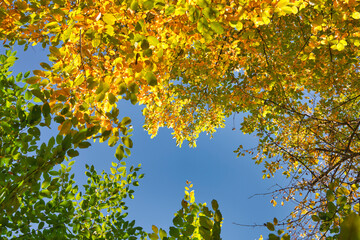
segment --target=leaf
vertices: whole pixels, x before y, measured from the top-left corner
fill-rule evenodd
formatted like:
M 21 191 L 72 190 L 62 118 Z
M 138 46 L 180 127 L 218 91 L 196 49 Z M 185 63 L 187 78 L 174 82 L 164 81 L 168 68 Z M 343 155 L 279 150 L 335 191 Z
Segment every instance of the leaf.
M 217 209 L 215 213 L 214 220 L 217 222 L 221 222 L 223 220 L 221 212 L 218 210 Z
M 281 0 L 277 3 L 276 7 L 281 8 L 282 8 L 288 5 L 289 4 L 289 0 Z
M 130 124 L 131 122 L 131 118 L 129 117 L 124 117 L 121 122 L 121 124 L 125 126 Z
M 110 104 L 114 104 L 117 100 L 117 99 L 114 95 L 113 93 L 109 93 L 108 95 L 108 99 Z
M 166 15 L 170 15 L 174 13 L 176 9 L 175 6 L 171 5 L 169 6 L 165 9 L 165 13 Z
M 333 192 L 330 190 L 329 189 L 326 193 L 326 196 L 327 200 L 331 202 L 335 200 L 335 196 Z
M 274 226 L 271 222 L 267 222 L 266 227 L 267 227 L 269 231 L 274 231 L 275 230 Z
M 148 49 L 150 45 L 149 46 L 149 42 L 145 39 L 143 40 L 142 40 L 141 44 L 141 48 L 144 50 Z
M 152 0 L 148 0 L 144 2 L 143 3 L 143 8 L 146 10 L 151 10 L 154 6 L 154 1 Z
M 44 117 L 46 117 L 50 115 L 51 111 L 50 106 L 48 102 L 46 102 L 42 107 L 42 112 Z
M 275 218 L 274 217 L 273 222 L 275 226 L 279 223 L 278 222 L 277 218 Z
M 211 22 L 210 25 L 211 29 L 218 34 L 223 34 L 224 32 L 224 30 L 221 24 L 222 23 L 216 22 Z
M 126 147 L 131 148 L 133 147 L 133 143 L 131 139 L 128 137 L 122 137 L 122 141 Z
M 30 112 L 30 113 L 27 120 L 30 125 L 34 125 L 35 124 L 39 121 L 41 120 L 41 107 L 38 105 L 34 105 Z
M 211 202 L 212 207 L 214 211 L 218 210 L 218 206 L 219 207 L 218 203 L 214 198 Z
M 60 127 L 60 131 L 59 134 L 61 135 L 65 135 L 69 133 L 72 126 L 71 120 L 68 119 L 64 121 Z
M 351 15 L 352 18 L 356 19 L 360 19 L 360 12 L 353 12 Z
M 157 46 L 159 43 L 158 39 L 156 37 L 152 36 L 148 36 L 147 39 L 148 42 L 153 46 Z
M 51 66 L 48 64 L 44 62 L 42 62 L 41 61 L 40 66 L 46 70 L 51 70 Z
M 61 54 L 58 48 L 51 46 L 49 48 L 50 53 L 56 57 L 59 58 L 61 58 Z
M 78 151 L 73 149 L 69 149 L 67 153 L 69 157 L 74 157 L 79 156 L 79 152 Z
M 39 82 L 41 79 L 41 77 L 35 76 L 31 77 L 26 79 L 26 83 L 30 84 L 34 84 L 39 83 Z
M 210 230 L 207 229 L 201 226 L 199 229 L 199 232 L 202 237 L 207 240 L 208 239 L 210 239 Z
M 173 219 L 173 224 L 178 227 L 181 227 L 183 225 L 183 221 L 181 217 L 177 215 L 177 217 L 176 215 Z
M 91 146 L 91 143 L 84 141 L 82 143 L 81 141 L 78 145 L 78 147 L 84 149 L 85 148 L 89 148 L 87 147 Z
M 163 238 L 167 237 L 167 233 L 162 229 L 160 228 L 159 232 L 160 238 L 161 239 L 165 239 Z
M 115 19 L 114 15 L 110 14 L 104 14 L 103 16 L 103 20 L 106 24 L 110 25 L 114 25 L 116 21 L 116 17 Z
M 158 228 L 154 225 L 152 225 L 152 229 L 155 234 L 158 234 Z
M 136 11 L 138 8 L 138 4 L 137 0 L 133 0 L 130 6 L 130 9 L 134 11 Z
M 117 148 L 116 150 L 115 157 L 119 160 L 123 159 L 124 155 L 124 149 L 123 145 L 120 144 Z
M 150 239 L 153 240 L 158 240 L 159 238 L 157 234 L 155 233 L 150 233 L 149 236 Z
M 74 81 L 74 87 L 78 86 L 82 84 L 84 82 L 85 78 L 83 74 L 79 74 L 81 75 L 78 75 L 76 79 Z
M 148 84 L 151 86 L 156 86 L 157 84 L 157 80 L 155 76 L 152 72 L 147 72 L 145 76 L 146 79 Z
M 170 227 L 169 230 L 170 237 L 171 236 L 176 238 L 180 236 L 180 233 L 178 229 L 174 227 Z
M 119 139 L 119 137 L 112 135 L 114 136 L 111 136 L 108 142 L 108 145 L 111 147 L 115 146 Z
M 204 216 L 200 216 L 199 219 L 200 225 L 205 228 L 209 230 L 212 229 L 213 225 L 213 223 L 209 218 Z

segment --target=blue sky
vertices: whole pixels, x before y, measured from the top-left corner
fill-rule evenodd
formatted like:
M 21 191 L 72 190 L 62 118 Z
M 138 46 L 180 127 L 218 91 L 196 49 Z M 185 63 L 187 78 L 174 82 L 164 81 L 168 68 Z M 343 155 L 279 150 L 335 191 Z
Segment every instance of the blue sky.
M 135 199 L 126 201 L 129 208 L 129 219 L 136 219 L 136 225 L 141 226 L 150 233 L 152 224 L 167 230 L 171 226 L 174 213 L 180 209 L 180 202 L 184 195 L 184 189 L 187 179 L 194 184 L 196 202 L 205 202 L 209 204 L 213 198 L 217 200 L 224 218 L 221 237 L 225 240 L 240 239 L 250 240 L 259 238 L 261 233 L 264 237 L 268 234 L 266 227 L 249 228 L 238 226 L 232 223 L 249 224 L 262 224 L 276 217 L 280 220 L 290 212 L 290 205 L 273 207 L 270 201 L 272 196 L 260 196 L 249 199 L 253 194 L 269 192 L 275 183 L 283 184 L 285 180 L 280 177 L 268 180 L 262 180 L 262 166 L 255 165 L 249 156 L 237 158 L 233 152 L 240 144 L 247 148 L 255 147 L 257 140 L 255 136 L 245 135 L 239 130 L 242 115 L 236 115 L 235 120 L 236 130 L 233 131 L 233 117 L 227 119 L 225 128 L 217 131 L 211 139 L 203 133 L 198 140 L 196 148 L 190 148 L 184 143 L 182 148 L 177 147 L 169 129 L 160 129 L 158 136 L 152 139 L 142 127 L 144 119 L 141 113 L 142 106 L 135 106 L 125 101 L 121 101 L 118 106 L 120 113 L 119 118 L 126 116 L 131 117 L 134 130 L 132 139 L 134 144 L 130 158 L 126 159 L 129 165 L 143 164 L 141 172 L 146 175 L 141 181 L 139 187 L 135 188 Z M 80 156 L 75 158 L 73 169 L 78 186 L 86 184 L 85 174 L 85 164 L 94 165 L 98 172 L 110 170 L 111 161 L 117 161 L 114 156 L 116 147 L 111 148 L 105 143 L 94 143 L 90 148 L 80 151 Z M 15 74 L 41 68 L 38 63 L 47 61 L 47 51 L 39 47 L 30 47 L 25 53 L 16 47 L 18 60 L 13 70 Z M 45 137 L 50 137 L 51 133 L 47 132 Z M 3 48 L 0 54 L 4 54 L 5 50 Z

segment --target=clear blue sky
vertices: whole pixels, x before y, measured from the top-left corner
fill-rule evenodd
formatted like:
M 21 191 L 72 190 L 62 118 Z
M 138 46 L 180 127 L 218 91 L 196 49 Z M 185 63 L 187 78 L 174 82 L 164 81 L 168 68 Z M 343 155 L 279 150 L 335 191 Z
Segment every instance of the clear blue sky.
M 224 218 L 221 237 L 225 240 L 242 239 L 247 240 L 258 239 L 262 233 L 265 239 L 268 233 L 266 227 L 250 228 L 238 226 L 232 223 L 251 224 L 262 224 L 276 217 L 280 220 L 290 212 L 290 205 L 273 207 L 270 202 L 271 196 L 262 196 L 249 199 L 253 194 L 268 192 L 276 182 L 283 186 L 284 178 L 278 178 L 267 180 L 262 179 L 262 166 L 255 165 L 249 156 L 237 158 L 233 151 L 241 144 L 246 148 L 255 147 L 257 139 L 253 136 L 245 135 L 239 130 L 241 116 L 237 115 L 235 119 L 236 130 L 232 131 L 233 119 L 228 119 L 226 128 L 217 130 L 212 140 L 203 133 L 198 140 L 196 148 L 190 148 L 184 143 L 182 148 L 177 147 L 169 129 L 160 129 L 158 136 L 153 139 L 143 129 L 144 118 L 141 113 L 142 106 L 135 106 L 123 100 L 119 103 L 120 117 L 127 116 L 131 117 L 134 130 L 132 139 L 134 143 L 131 156 L 127 159 L 128 165 L 142 163 L 141 173 L 145 174 L 139 187 L 135 188 L 135 199 L 126 201 L 129 208 L 129 219 L 135 219 L 137 225 L 150 232 L 152 224 L 167 230 L 171 226 L 174 213 L 180 209 L 180 202 L 184 195 L 184 188 L 187 180 L 191 181 L 194 185 L 196 201 L 210 203 L 212 199 L 218 200 L 221 212 Z M 73 167 L 76 182 L 80 186 L 86 184 L 85 175 L 85 164 L 93 164 L 98 171 L 109 171 L 112 161 L 117 161 L 114 156 L 115 148 L 108 147 L 106 143 L 96 143 L 86 150 L 82 150 Z M 24 54 L 18 47 L 18 61 L 13 69 L 14 74 L 36 69 L 41 69 L 39 62 L 47 62 L 47 51 L 39 47 L 30 47 Z M 1 55 L 6 51 L 1 48 Z

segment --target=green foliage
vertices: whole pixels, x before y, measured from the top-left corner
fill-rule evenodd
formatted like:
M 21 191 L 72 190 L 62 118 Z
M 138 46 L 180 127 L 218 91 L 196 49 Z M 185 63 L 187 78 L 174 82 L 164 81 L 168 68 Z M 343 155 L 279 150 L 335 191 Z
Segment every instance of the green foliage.
M 194 192 L 188 192 L 182 203 L 182 209 L 178 211 L 173 222 L 175 227 L 170 227 L 169 236 L 164 230 L 153 227 L 154 233 L 148 234 L 140 227 L 135 226 L 135 221 L 130 221 L 126 218 L 128 214 L 125 198 L 134 198 L 133 186 L 139 186 L 139 181 L 145 174 L 138 174 L 141 166 L 127 168 L 125 161 L 113 162 L 109 173 L 103 172 L 99 175 L 94 167 L 86 165 L 87 184 L 83 185 L 83 190 L 75 183 L 72 171 L 72 165 L 76 162 L 68 160 L 80 155 L 76 148 L 87 148 L 91 146 L 87 139 L 100 130 L 95 127 L 84 128 L 79 130 L 72 129 L 73 121 L 60 116 L 55 117 L 54 121 L 62 124 L 58 135 L 49 139 L 47 143 L 40 143 L 41 127 L 50 127 L 54 111 L 61 109 L 61 115 L 66 115 L 69 108 L 65 105 L 50 107 L 46 91 L 40 91 L 37 83 L 29 79 L 29 73 L 12 76 L 9 70 L 16 60 L 15 53 L 8 50 L 6 55 L 0 55 L 0 184 L 0 226 L 0 235 L 2 239 L 125 239 L 133 240 L 150 238 L 155 239 L 220 239 L 220 228 L 222 217 L 216 201 L 212 201 L 213 211 L 209 210 L 205 204 L 194 204 Z M 120 160 L 130 154 L 129 149 L 134 146 L 129 134 L 131 129 L 125 127 L 131 123 L 130 117 L 125 117 L 121 122 L 124 137 L 120 138 L 123 144 L 119 144 L 115 155 Z M 106 131 L 101 133 L 101 138 L 108 138 L 110 134 Z M 116 139 L 111 139 L 111 145 L 115 145 L 119 137 L 115 135 Z M 42 63 L 43 68 L 49 68 L 48 64 Z M 58 54 L 55 49 L 51 49 L 54 54 Z M 113 21 L 110 17 L 107 21 Z M 22 84 L 21 81 L 29 84 Z
M 37 85 L 32 85 L 31 91 L 26 84 L 21 88 L 17 82 L 24 80 L 21 73 L 14 79 L 9 70 L 15 60 L 15 54 L 8 50 L 6 55 L 0 55 L 0 115 L 1 119 L 0 132 L 0 212 L 5 213 L 0 215 L 0 234 L 3 239 L 11 238 L 36 239 L 132 239 L 144 238 L 146 234 L 141 227 L 136 227 L 134 222 L 125 220 L 127 208 L 124 201 L 126 197 L 134 198 L 131 186 L 138 186 L 138 175 L 139 167 L 127 170 L 125 161 L 119 164 L 113 163 L 112 174 L 102 173 L 98 174 L 93 166 L 87 168 L 88 184 L 84 186 L 84 192 L 79 191 L 79 187 L 74 182 L 74 174 L 70 174 L 74 160 L 66 165 L 62 163 L 69 157 L 71 158 L 80 154 L 73 147 L 85 148 L 91 145 L 85 141 L 88 133 L 92 129 L 85 129 L 71 133 L 50 138 L 48 143 L 39 144 L 41 132 L 39 126 L 48 126 L 51 122 L 51 110 L 44 93 L 34 93 Z M 34 104 L 31 92 L 44 100 L 42 105 Z M 132 145 L 129 139 L 126 139 L 127 144 Z
M 192 186 L 192 184 L 188 182 L 189 186 L 185 188 L 185 196 L 181 203 L 181 208 L 175 215 L 173 219 L 173 225 L 169 229 L 169 235 L 162 229 L 158 230 L 157 226 L 153 226 L 153 233 L 149 234 L 150 239 L 154 240 L 158 239 L 163 240 L 170 240 L 181 239 L 185 240 L 189 239 L 198 240 L 202 239 L 207 240 L 220 240 L 221 227 L 222 223 L 222 216 L 218 208 L 218 204 L 216 200 L 212 200 L 212 210 L 205 205 L 207 204 L 195 203 L 194 189 L 190 193 L 189 190 Z

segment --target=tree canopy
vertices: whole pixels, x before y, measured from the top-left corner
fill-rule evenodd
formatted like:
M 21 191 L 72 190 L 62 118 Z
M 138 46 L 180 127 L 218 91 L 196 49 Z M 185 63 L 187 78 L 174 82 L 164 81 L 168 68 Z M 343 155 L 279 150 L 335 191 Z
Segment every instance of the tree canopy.
M 246 150 L 241 145 L 236 151 L 240 156 L 252 154 L 256 164 L 264 164 L 264 178 L 270 178 L 279 170 L 289 179 L 288 185 L 280 188 L 274 192 L 273 204 L 295 201 L 298 205 L 283 223 L 291 236 L 335 239 L 339 237 L 340 226 L 344 219 L 359 213 L 359 125 L 359 85 L 360 5 L 357 1 L 293 0 L 268 1 L 196 0 L 80 0 L 76 1 L 58 0 L 5 0 L 0 3 L 0 38 L 6 45 L 41 45 L 50 51 L 49 59 L 53 64 L 41 63 L 42 70 L 34 70 L 34 76 L 25 79 L 31 86 L 28 96 L 34 96 L 41 106 L 31 108 L 30 123 L 38 121 L 40 114 L 45 112 L 45 126 L 51 124 L 46 114 L 55 114 L 54 120 L 59 124 L 59 133 L 72 141 L 74 148 L 89 146 L 87 139 L 93 138 L 117 147 L 116 156 L 119 160 L 129 155 L 132 144 L 128 118 L 118 119 L 119 110 L 115 104 L 122 99 L 144 105 L 145 129 L 154 137 L 161 126 L 171 128 L 179 146 L 186 140 L 192 147 L 201 132 L 212 134 L 220 127 L 224 127 L 225 118 L 239 112 L 248 113 L 241 124 L 242 133 L 257 133 L 259 143 L 256 149 Z M 69 147 L 64 149 L 69 156 L 75 156 L 77 151 Z M 278 220 L 267 225 L 272 231 Z

